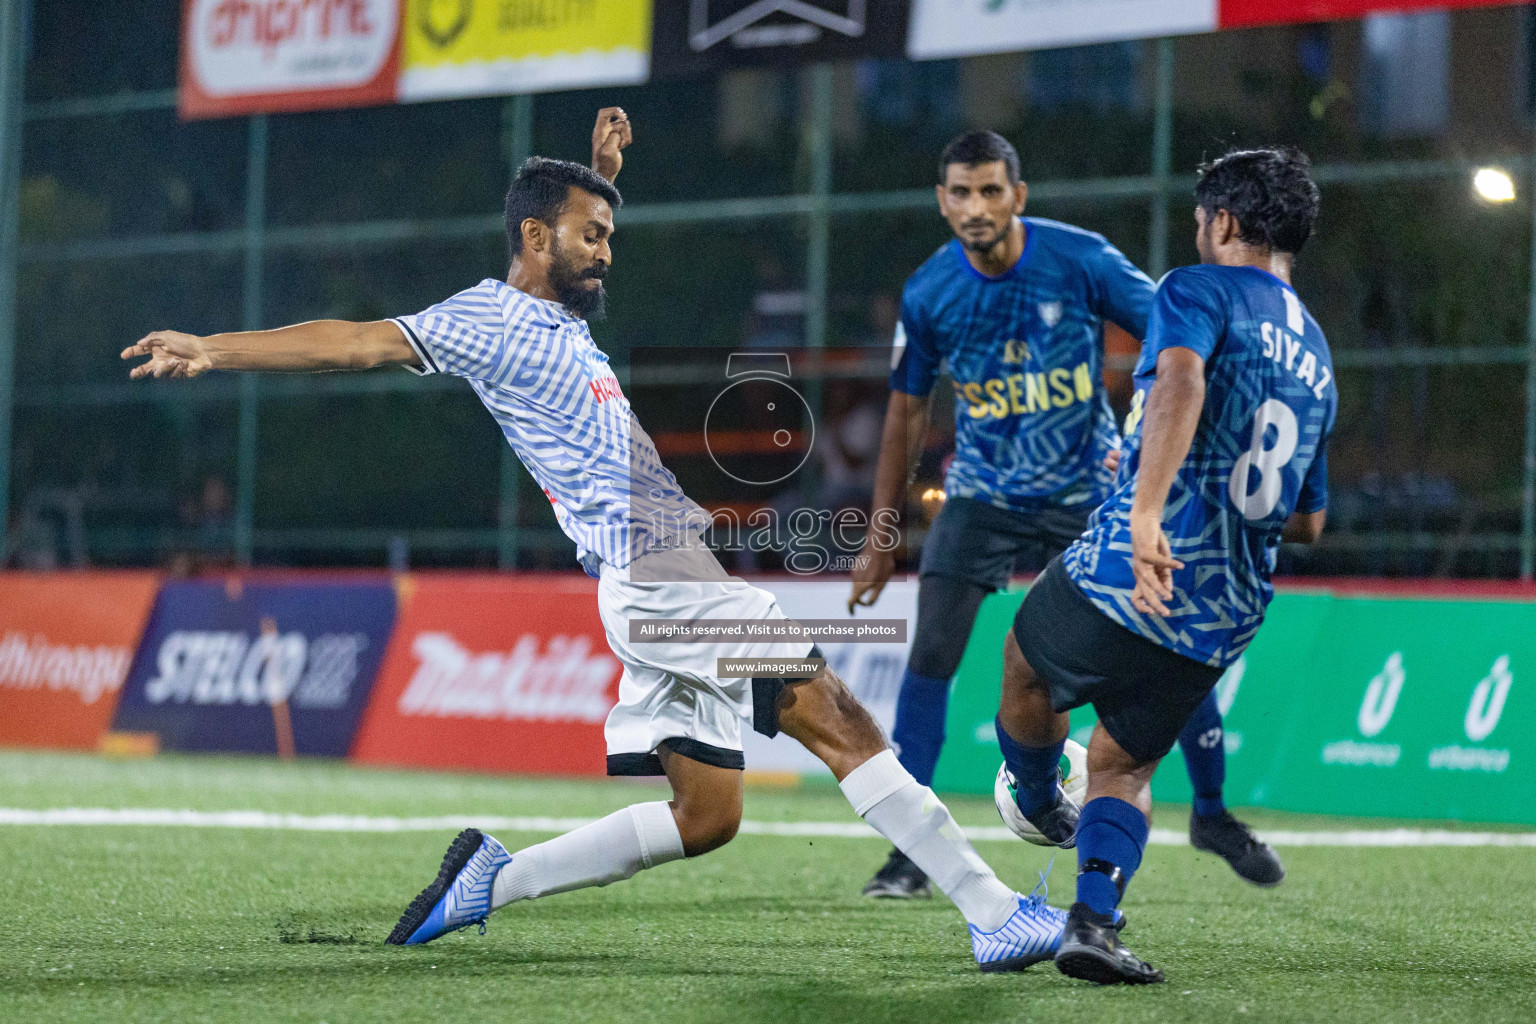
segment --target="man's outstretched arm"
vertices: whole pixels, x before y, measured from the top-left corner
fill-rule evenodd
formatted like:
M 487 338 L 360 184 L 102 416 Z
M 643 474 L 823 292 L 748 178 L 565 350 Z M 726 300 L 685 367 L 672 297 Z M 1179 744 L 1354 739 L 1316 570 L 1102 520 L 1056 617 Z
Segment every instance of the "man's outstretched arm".
M 172 331 L 155 331 L 120 353 L 125 360 L 149 357 L 130 370 L 131 380 L 149 377 L 188 379 L 212 370 L 311 372 L 338 370 L 360 370 L 393 365 L 420 366 L 420 359 L 410 347 L 400 327 L 389 321 L 358 323 L 336 320 L 319 320 L 271 330 L 225 333 L 203 337 Z

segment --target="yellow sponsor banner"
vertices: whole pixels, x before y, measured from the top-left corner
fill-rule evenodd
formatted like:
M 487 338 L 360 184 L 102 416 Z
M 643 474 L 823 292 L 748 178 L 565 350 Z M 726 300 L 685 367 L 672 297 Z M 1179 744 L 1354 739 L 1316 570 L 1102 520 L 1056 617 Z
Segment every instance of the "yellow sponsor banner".
M 648 78 L 652 24 L 652 0 L 407 0 L 402 37 L 402 64 L 399 91 L 401 101 L 412 101 L 641 83 Z

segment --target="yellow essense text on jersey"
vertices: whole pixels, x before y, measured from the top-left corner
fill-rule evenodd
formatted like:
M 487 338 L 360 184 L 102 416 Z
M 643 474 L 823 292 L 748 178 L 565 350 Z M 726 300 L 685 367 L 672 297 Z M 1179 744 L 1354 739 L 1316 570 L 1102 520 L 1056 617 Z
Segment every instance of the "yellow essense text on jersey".
M 1093 380 L 1088 362 L 1084 362 L 1071 369 L 1058 368 L 1043 372 L 1024 372 L 979 382 L 955 383 L 956 395 L 967 403 L 969 416 L 974 419 L 1003 419 L 1010 416 L 1040 413 L 1091 400 L 1094 394 Z

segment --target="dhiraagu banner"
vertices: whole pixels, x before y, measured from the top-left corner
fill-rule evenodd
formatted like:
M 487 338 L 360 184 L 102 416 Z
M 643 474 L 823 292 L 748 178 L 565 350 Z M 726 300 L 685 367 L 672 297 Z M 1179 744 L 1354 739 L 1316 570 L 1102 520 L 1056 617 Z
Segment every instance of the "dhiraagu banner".
M 1305 812 L 1536 824 L 1536 601 L 1348 596 L 1317 589 L 1279 592 L 1256 641 L 1219 682 L 1216 693 L 1224 715 L 1228 803 Z M 984 603 L 952 695 L 947 740 L 934 785 L 941 790 L 987 793 L 1000 760 L 993 727 L 1000 687 L 1002 642 L 1023 592 L 995 594 Z M 1177 746 L 1154 778 L 1154 795 L 1158 800 L 1188 801 L 1191 792 Z M 1085 743 L 1094 719 L 1089 708 L 1072 713 L 1073 736 Z
M 644 82 L 648 77 L 652 23 L 652 0 L 573 0 L 554 4 L 545 0 L 406 0 L 399 93 L 402 102 L 571 89 Z

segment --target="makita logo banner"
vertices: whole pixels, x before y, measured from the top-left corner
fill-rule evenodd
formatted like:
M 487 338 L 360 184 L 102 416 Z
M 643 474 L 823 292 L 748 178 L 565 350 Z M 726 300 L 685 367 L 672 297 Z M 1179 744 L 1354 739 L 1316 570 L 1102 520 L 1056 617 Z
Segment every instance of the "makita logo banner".
M 94 749 L 110 721 L 159 582 L 153 573 L 0 573 L 0 743 Z
M 180 106 L 183 116 L 192 118 L 393 102 L 398 74 L 400 0 L 185 0 L 182 48 Z
M 596 580 L 566 577 L 441 575 L 413 576 L 404 587 L 397 628 L 352 754 L 365 762 L 452 768 L 568 774 L 602 774 L 605 769 L 603 723 L 616 698 L 622 667 L 608 649 L 596 604 Z
M 419 664 L 397 706 L 402 714 L 441 717 L 603 723 L 613 702 L 610 694 L 622 668 L 606 649 L 594 653 L 592 637 L 556 635 L 543 642 L 537 635 L 523 634 L 509 652 L 475 654 L 447 633 L 419 633 L 410 645 Z
M 346 755 L 395 622 L 395 592 L 388 582 L 245 583 L 235 578 L 228 582 L 182 582 L 167 584 L 160 594 L 125 687 L 113 728 L 120 731 L 157 733 L 166 749 Z

